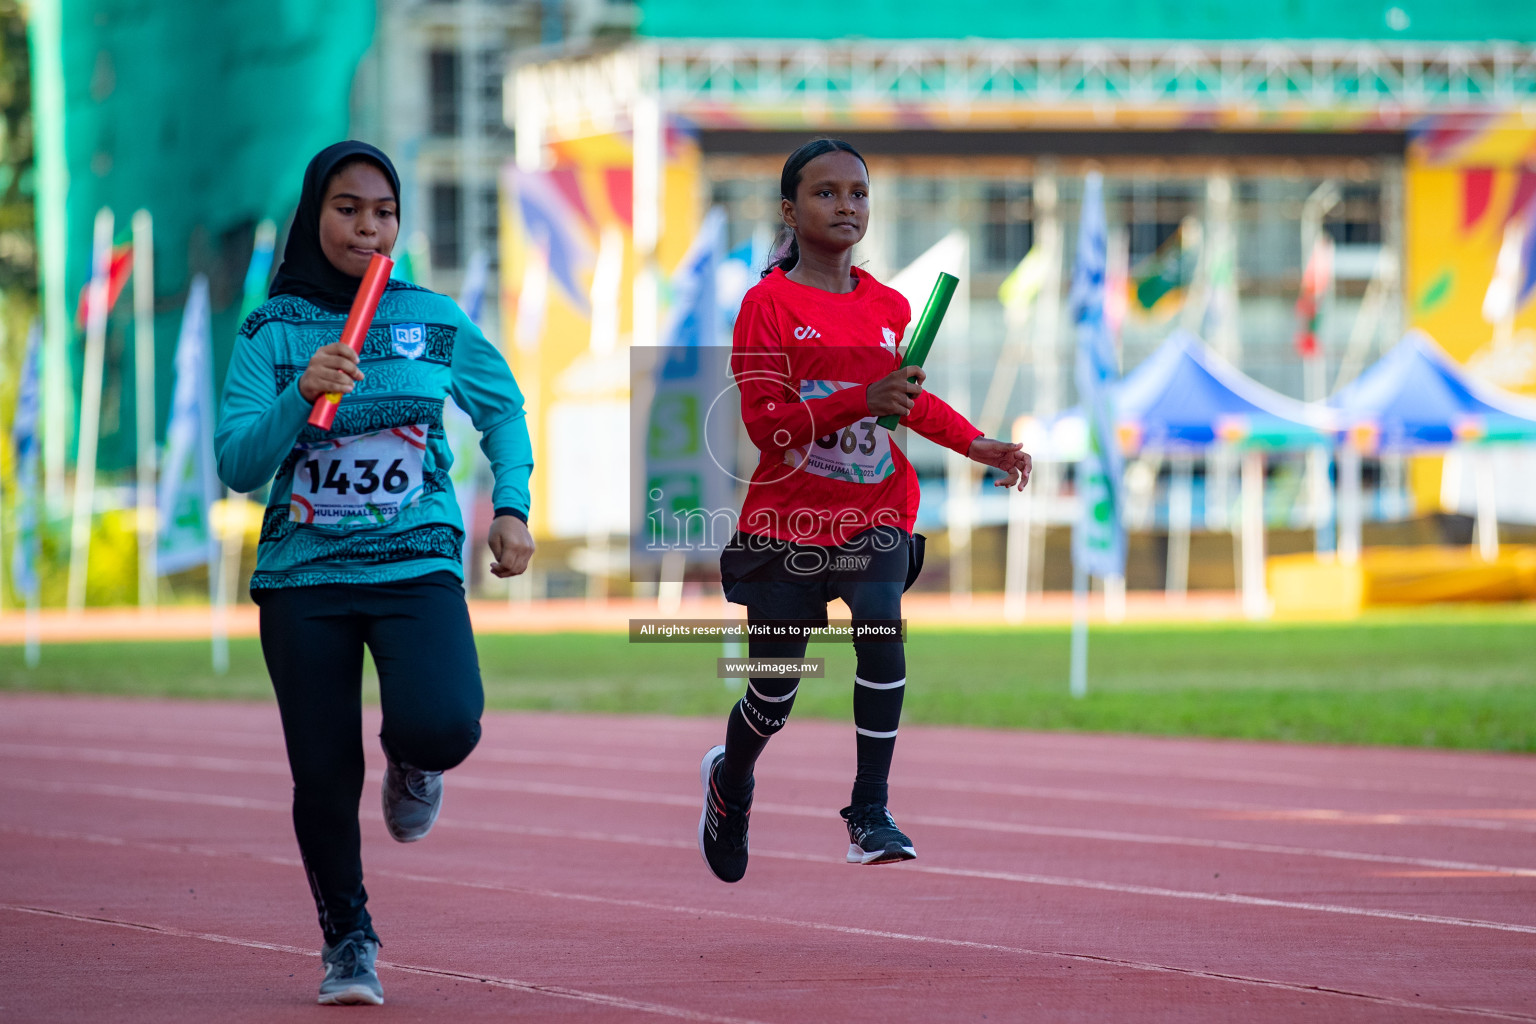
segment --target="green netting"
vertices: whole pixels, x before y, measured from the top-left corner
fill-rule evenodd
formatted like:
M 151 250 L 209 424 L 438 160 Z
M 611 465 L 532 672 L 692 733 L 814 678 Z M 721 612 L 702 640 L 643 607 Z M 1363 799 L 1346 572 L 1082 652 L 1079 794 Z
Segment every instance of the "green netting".
M 39 180 L 40 190 L 67 187 L 65 288 L 70 319 L 69 347 L 78 370 L 82 337 L 73 320 L 80 290 L 88 277 L 94 216 L 103 204 L 115 210 L 118 241 L 128 240 L 133 211 L 147 208 L 154 216 L 158 430 L 162 436 L 171 390 L 174 345 L 190 278 L 200 272 L 210 275 L 216 369 L 221 380 L 236 329 L 242 284 L 257 222 L 269 216 L 282 226 L 292 212 L 305 163 L 318 149 L 347 135 L 351 86 L 359 60 L 374 38 L 375 0 L 38 0 L 61 6 L 63 133 L 68 182 Z M 119 302 L 110 325 L 100 464 L 104 470 L 132 465 L 133 458 L 133 341 L 130 289 Z M 34 49 L 34 73 L 49 66 Z

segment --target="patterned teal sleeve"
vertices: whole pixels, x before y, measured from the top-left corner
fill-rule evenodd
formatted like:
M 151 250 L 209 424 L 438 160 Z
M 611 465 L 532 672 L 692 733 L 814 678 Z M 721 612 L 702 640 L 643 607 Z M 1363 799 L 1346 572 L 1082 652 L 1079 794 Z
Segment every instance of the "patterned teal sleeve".
M 526 516 L 530 506 L 529 481 L 533 466 L 533 455 L 526 419 L 524 398 L 503 355 L 467 317 L 460 313 L 457 338 L 451 363 L 451 394 L 455 401 L 471 418 L 477 431 L 482 434 L 481 447 L 490 462 L 494 478 L 492 499 L 495 507 L 519 510 Z
M 292 448 L 306 421 L 310 406 L 299 392 L 297 376 L 279 390 L 274 388 L 274 367 L 273 334 L 282 328 L 269 323 L 248 336 L 243 333 L 238 337 L 227 373 L 214 445 L 219 477 L 230 489 L 243 493 L 254 491 L 273 477 Z

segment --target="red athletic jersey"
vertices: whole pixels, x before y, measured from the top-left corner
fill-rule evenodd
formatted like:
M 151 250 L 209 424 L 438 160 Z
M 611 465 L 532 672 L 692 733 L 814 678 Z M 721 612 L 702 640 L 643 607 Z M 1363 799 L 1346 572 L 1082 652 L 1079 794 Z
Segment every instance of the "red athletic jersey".
M 742 531 L 806 544 L 837 545 L 876 525 L 894 525 L 912 531 L 920 497 L 917 475 L 886 429 L 879 427 L 867 406 L 866 386 L 900 366 L 895 355 L 911 317 L 906 298 L 859 269 L 852 270 L 857 286 L 843 295 L 792 282 L 777 267 L 746 294 L 733 333 L 732 370 L 740 391 L 744 424 L 761 455 L 748 488 L 739 525 Z M 939 398 L 924 390 L 901 424 L 963 455 L 981 432 Z

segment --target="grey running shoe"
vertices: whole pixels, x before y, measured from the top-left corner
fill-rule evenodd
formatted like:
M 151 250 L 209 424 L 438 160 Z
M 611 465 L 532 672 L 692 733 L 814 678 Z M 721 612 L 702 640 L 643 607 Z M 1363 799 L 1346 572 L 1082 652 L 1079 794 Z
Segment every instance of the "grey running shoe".
M 348 934 L 334 945 L 324 944 L 321 955 L 325 974 L 319 989 L 318 1003 L 322 1005 L 382 1005 L 384 1001 L 382 989 L 375 967 L 379 944 L 362 930 Z
M 915 859 L 916 855 L 911 839 L 898 829 L 885 806 L 881 804 L 861 804 L 845 808 L 840 812 L 847 825 L 850 841 L 846 859 L 849 864 L 883 864 Z
M 382 786 L 382 806 L 385 822 L 390 835 L 398 842 L 413 842 L 423 838 L 429 833 L 438 817 L 442 802 L 443 784 L 441 772 L 426 772 L 389 759 Z
M 706 753 L 701 763 L 700 774 L 703 793 L 703 806 L 698 831 L 700 852 L 713 873 L 723 881 L 732 883 L 740 880 L 744 875 L 748 861 L 747 833 L 752 797 L 750 787 L 744 800 L 738 803 L 727 799 L 720 791 L 717 772 L 725 751 L 724 745 L 717 745 Z

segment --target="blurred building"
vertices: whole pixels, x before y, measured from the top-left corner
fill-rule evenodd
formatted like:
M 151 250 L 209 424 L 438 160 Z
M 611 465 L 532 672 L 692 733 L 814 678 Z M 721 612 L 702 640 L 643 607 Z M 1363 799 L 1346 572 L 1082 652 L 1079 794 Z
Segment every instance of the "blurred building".
M 992 419 L 1005 425 L 1022 413 L 1052 414 L 1072 404 L 1070 330 L 1062 314 L 1083 172 L 1104 171 L 1124 309 L 1119 329 L 1125 366 L 1134 366 L 1176 326 L 1188 327 L 1258 380 L 1298 398 L 1319 399 L 1352 377 L 1415 324 L 1506 387 L 1536 390 L 1536 303 L 1527 298 L 1488 318 L 1483 307 L 1499 253 L 1536 215 L 1536 8 L 1485 0 L 1451 6 L 1345 0 L 1329 5 L 1091 1 L 1053 7 L 859 2 L 839 5 L 835 18 L 810 3 L 754 8 L 647 0 L 636 39 L 604 53 L 565 53 L 515 72 L 517 152 L 522 167 L 563 167 L 581 140 L 617 133 L 653 157 L 663 148 L 641 132 L 686 136 L 699 159 L 699 203 L 725 207 L 731 246 L 740 245 L 777 223 L 777 179 L 784 157 L 807 138 L 827 133 L 853 142 L 868 159 L 873 183 L 873 222 L 856 258 L 881 278 L 895 273 L 957 228 L 968 242 L 964 276 L 971 300 L 968 365 L 938 369 L 933 385 L 979 416 L 1010 335 L 998 287 L 1031 248 L 1050 243 L 1049 263 L 1016 386 Z M 643 186 L 660 173 L 635 165 L 635 223 L 665 191 Z M 1308 262 L 1330 266 L 1307 297 L 1317 312 L 1298 311 Z M 932 472 L 940 454 L 917 445 L 914 459 Z M 661 219 L 659 252 L 669 232 L 693 227 Z M 1308 332 L 1316 334 L 1316 357 L 1303 358 Z
M 405 241 L 414 269 L 437 290 L 460 295 L 466 269 L 478 251 L 490 262 L 489 294 L 495 295 L 499 257 L 499 176 L 512 154 L 512 134 L 504 109 L 503 82 L 512 62 L 551 52 L 579 52 L 631 34 L 637 17 L 635 4 L 613 0 L 576 0 L 567 4 L 534 0 L 379 0 L 374 43 L 360 65 L 353 92 L 353 131 L 358 137 L 376 141 L 395 161 L 402 176 Z M 500 314 L 495 302 L 485 305 L 482 323 L 495 338 Z

